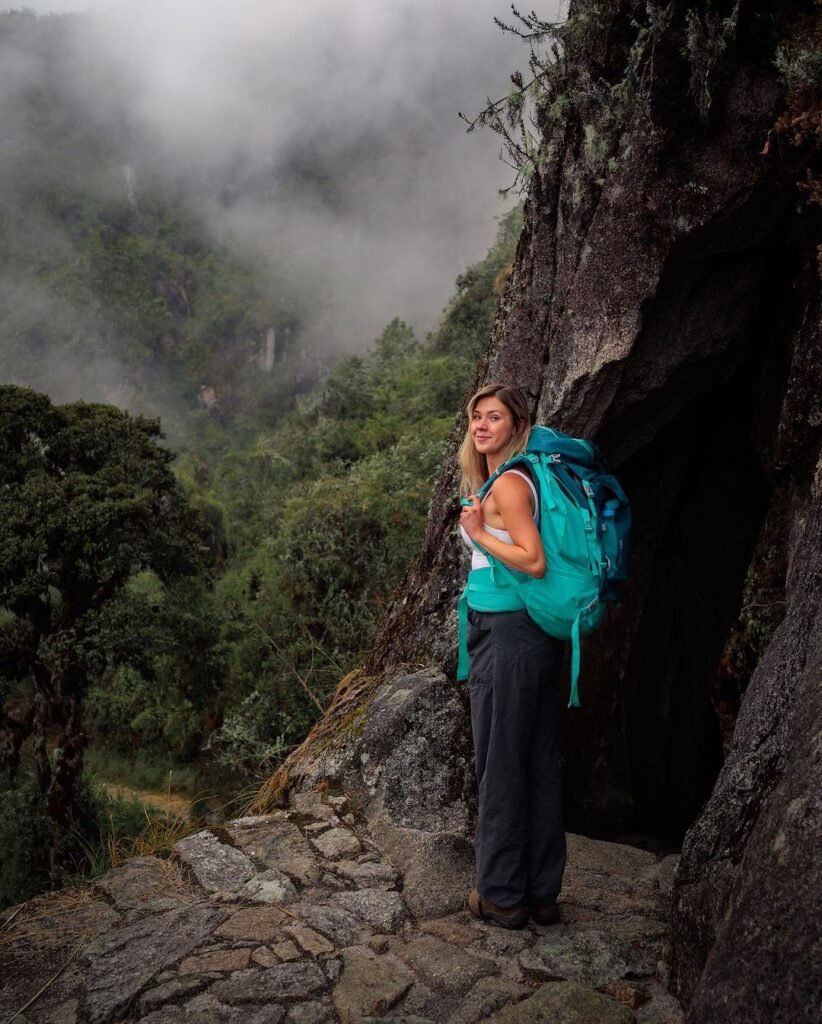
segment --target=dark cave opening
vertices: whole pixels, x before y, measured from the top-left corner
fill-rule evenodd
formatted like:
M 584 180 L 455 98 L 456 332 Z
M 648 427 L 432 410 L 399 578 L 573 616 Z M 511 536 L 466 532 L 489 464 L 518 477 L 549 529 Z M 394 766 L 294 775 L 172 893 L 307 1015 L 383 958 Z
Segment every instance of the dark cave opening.
M 733 700 L 717 701 L 717 697 L 747 681 L 724 677 L 723 653 L 738 625 L 746 577 L 765 549 L 776 550 L 767 598 L 784 609 L 784 574 L 778 579 L 785 525 L 779 513 L 781 484 L 769 453 L 784 397 L 798 305 L 790 285 L 797 273 L 799 254 L 786 231 L 779 246 L 761 245 L 723 256 L 722 274 L 715 273 L 717 254 L 668 266 L 634 355 L 638 361 L 623 377 L 626 401 L 616 400 L 603 432 L 616 442 L 611 451 L 634 510 L 634 555 L 624 599 L 584 655 L 591 685 L 581 713 L 566 713 L 564 742 L 567 823 L 570 829 L 605 838 L 642 838 L 663 848 L 678 847 L 712 791 L 734 723 Z M 641 398 L 633 386 L 666 357 L 674 368 Z M 728 310 L 726 283 L 735 279 L 733 309 Z M 700 333 L 695 344 L 684 336 L 689 329 Z M 705 344 L 705 329 L 712 331 L 711 343 Z M 608 437 L 596 438 L 608 450 Z
M 669 518 L 659 537 L 652 576 L 624 674 L 624 708 L 629 779 L 633 800 L 631 829 L 679 842 L 710 793 L 723 759 L 720 725 L 712 700 L 719 660 L 731 628 L 738 615 L 743 584 L 756 540 L 766 515 L 771 489 L 750 439 L 754 405 L 750 373 L 742 371 L 673 423 L 643 453 L 644 475 L 651 492 L 645 514 L 654 514 L 666 502 L 653 485 L 654 465 L 678 448 L 682 459 L 679 486 L 671 493 Z
M 567 714 L 565 735 L 567 827 L 603 838 L 651 836 L 667 847 L 678 846 L 711 791 L 723 759 L 720 721 L 713 703 L 719 660 L 739 610 L 745 576 L 767 512 L 772 489 L 750 437 L 757 406 L 755 382 L 758 368 L 750 359 L 732 378 L 689 407 L 621 468 L 620 474 L 632 499 L 637 547 L 632 571 L 637 576 L 623 606 L 616 610 L 588 658 L 592 678 L 613 680 L 613 691 L 592 693 L 581 715 Z

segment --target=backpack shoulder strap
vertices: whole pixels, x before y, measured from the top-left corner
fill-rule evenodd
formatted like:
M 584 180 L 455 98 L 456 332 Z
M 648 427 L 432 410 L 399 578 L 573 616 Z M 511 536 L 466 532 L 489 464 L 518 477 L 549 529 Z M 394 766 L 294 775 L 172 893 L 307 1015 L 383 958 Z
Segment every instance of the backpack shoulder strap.
M 497 470 L 486 480 L 477 492 L 480 499 L 484 498 L 498 478 L 507 471 L 519 465 L 523 465 L 530 469 L 533 475 L 533 467 L 539 463 L 538 456 L 533 453 L 519 453 L 499 466 Z

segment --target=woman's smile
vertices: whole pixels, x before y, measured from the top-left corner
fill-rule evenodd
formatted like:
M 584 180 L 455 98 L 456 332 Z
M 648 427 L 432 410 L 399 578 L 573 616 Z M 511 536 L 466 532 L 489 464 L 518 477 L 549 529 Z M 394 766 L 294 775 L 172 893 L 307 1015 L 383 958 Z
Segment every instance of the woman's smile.
M 511 413 L 503 403 L 493 397 L 488 397 L 480 400 L 474 408 L 471 426 L 471 436 L 476 448 L 486 454 L 492 454 L 505 448 L 514 436 L 515 430 Z

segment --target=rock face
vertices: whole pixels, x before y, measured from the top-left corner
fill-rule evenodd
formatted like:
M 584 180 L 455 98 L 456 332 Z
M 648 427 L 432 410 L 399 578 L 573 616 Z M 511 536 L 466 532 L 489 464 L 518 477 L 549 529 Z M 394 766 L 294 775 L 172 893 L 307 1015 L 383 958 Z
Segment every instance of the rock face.
M 294 834 L 305 840 L 323 830 L 344 828 L 329 801 L 337 797 L 303 792 L 290 810 L 243 820 L 209 834 L 214 842 L 179 843 L 171 862 L 148 857 L 114 870 L 97 885 L 34 901 L 5 923 L 0 951 L 0 1019 L 35 1024 L 69 1024 L 143 1021 L 149 1024 L 355 1024 L 372 1018 L 435 1024 L 476 1024 L 498 1013 L 506 1020 L 653 1024 L 682 1024 L 681 1008 L 662 988 L 669 969 L 669 862 L 639 849 L 570 836 L 566 895 L 562 904 L 563 923 L 550 928 L 530 927 L 513 934 L 474 920 L 465 908 L 466 881 L 455 877 L 444 904 L 462 908 L 445 916 L 412 912 L 403 875 L 386 857 L 362 816 L 353 814 L 353 824 L 380 879 L 377 889 L 316 848 L 295 858 Z M 285 906 L 254 902 L 255 880 L 272 881 L 288 878 L 296 896 Z M 239 889 L 231 855 L 241 841 L 247 851 L 253 877 Z M 174 906 L 170 911 L 156 901 L 159 878 Z M 197 848 L 197 873 L 185 862 Z M 282 859 L 272 864 L 272 851 L 278 849 Z M 225 867 L 226 885 L 215 885 Z
M 633 569 L 622 604 L 584 648 L 581 712 L 565 715 L 568 814 L 572 825 L 602 834 L 642 830 L 677 842 L 690 827 L 677 888 L 675 940 L 677 983 L 696 1021 L 755 1020 L 799 1019 L 818 998 L 818 972 L 810 959 L 818 912 L 809 894 L 822 888 L 810 851 L 818 831 L 818 698 L 812 695 L 819 589 L 820 442 L 822 379 L 818 265 L 819 207 L 803 203 L 796 181 L 819 174 L 819 150 L 771 131 L 787 100 L 774 65 L 778 47 L 811 32 L 812 4 L 795 0 L 780 5 L 776 19 L 759 0 L 661 5 L 610 2 L 574 5 L 541 119 L 545 139 L 528 192 L 523 232 L 506 296 L 474 385 L 501 379 L 526 390 L 538 419 L 599 442 L 631 496 L 635 523 Z M 345 681 L 330 712 L 270 787 L 263 802 L 322 777 L 356 793 L 399 857 L 416 844 L 420 866 L 436 843 L 466 839 L 464 808 L 471 806 L 470 759 L 462 692 L 451 684 L 456 650 L 455 601 L 465 575 L 456 530 L 456 451 L 466 427 L 456 423 L 421 550 L 383 622 L 363 675 Z M 416 684 L 433 697 L 424 714 L 392 717 L 393 701 L 412 709 L 423 694 L 402 695 L 403 664 L 431 664 Z M 787 979 L 785 987 L 764 983 L 756 963 Z M 378 717 L 389 724 L 390 742 L 380 747 Z M 760 944 L 769 956 L 760 962 L 746 942 Z
M 678 873 L 674 920 L 679 991 L 693 996 L 690 1019 L 701 1022 L 734 1020 L 744 1006 L 748 1021 L 811 1020 L 822 1010 L 822 974 L 818 963 L 822 896 L 819 852 L 822 847 L 822 535 L 822 497 L 820 493 L 797 532 L 787 589 L 788 613 L 750 682 L 736 727 L 733 745 L 707 807 L 688 835 Z M 714 940 L 705 963 L 706 938 Z M 751 1005 L 750 990 L 762 995 Z
M 463 696 L 437 667 L 411 673 L 399 671 L 377 690 L 367 678 L 344 680 L 336 696 L 333 713 L 319 725 L 306 756 L 292 763 L 271 781 L 261 799 L 262 803 L 283 801 L 288 790 L 302 786 L 329 785 L 340 788 L 361 810 L 374 838 L 404 878 L 403 896 L 414 915 L 434 915 L 454 910 L 461 906 L 473 872 L 473 849 L 471 845 L 472 753 L 467 710 Z M 318 853 L 342 864 L 363 849 L 355 834 L 338 826 L 311 835 L 311 844 Z M 367 883 L 369 876 L 379 877 L 381 869 L 367 863 L 342 869 L 342 876 Z M 294 792 L 295 806 L 309 807 L 304 794 Z

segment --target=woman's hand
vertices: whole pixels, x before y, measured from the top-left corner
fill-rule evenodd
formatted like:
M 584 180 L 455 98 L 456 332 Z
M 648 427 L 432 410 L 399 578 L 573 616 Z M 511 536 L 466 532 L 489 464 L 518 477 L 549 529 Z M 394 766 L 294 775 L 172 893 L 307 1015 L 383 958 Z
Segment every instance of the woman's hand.
M 470 505 L 463 505 L 460 517 L 460 524 L 463 528 L 470 539 L 477 540 L 484 534 L 484 517 L 480 498 L 475 494 L 469 496 Z

